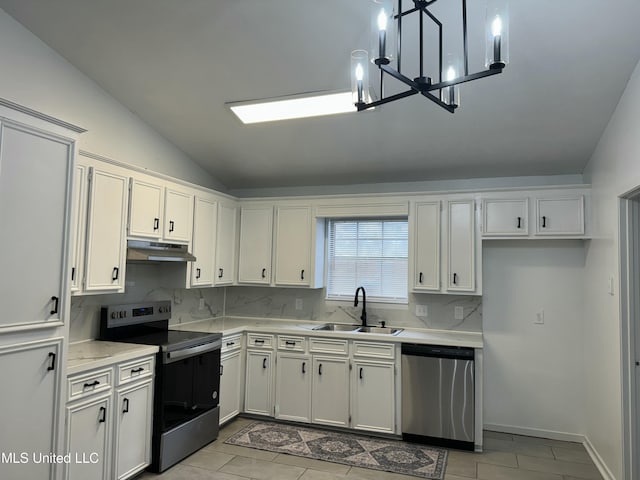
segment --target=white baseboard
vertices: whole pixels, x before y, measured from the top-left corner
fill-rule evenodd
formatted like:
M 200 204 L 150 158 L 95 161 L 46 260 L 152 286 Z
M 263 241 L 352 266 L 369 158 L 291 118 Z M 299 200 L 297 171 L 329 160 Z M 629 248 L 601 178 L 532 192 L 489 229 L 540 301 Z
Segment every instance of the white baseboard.
M 585 437 L 585 441 L 583 443 L 587 452 L 598 469 L 602 476 L 604 480 L 616 480 L 613 474 L 607 466 L 595 448 L 588 438 L 589 437 Z
M 583 444 L 588 454 L 598 469 L 604 480 L 617 480 L 613 474 L 586 435 L 554 431 L 506 425 L 490 424 L 484 423 L 484 429 L 497 432 L 537 437 L 563 441 L 575 442 Z
M 493 424 L 484 423 L 484 429 L 487 430 L 505 433 L 545 438 L 557 440 L 581 443 L 585 443 L 585 436 L 580 434 L 555 431 L 507 425 Z

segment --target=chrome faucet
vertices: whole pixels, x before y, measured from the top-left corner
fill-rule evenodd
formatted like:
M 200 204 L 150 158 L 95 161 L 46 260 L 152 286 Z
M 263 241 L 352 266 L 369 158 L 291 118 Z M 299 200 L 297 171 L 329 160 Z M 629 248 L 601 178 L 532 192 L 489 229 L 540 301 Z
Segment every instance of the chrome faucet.
M 367 326 L 366 319 L 367 321 L 366 306 L 366 293 L 364 287 L 360 286 L 361 287 L 358 287 L 355 293 L 354 303 L 354 307 L 358 307 L 358 295 L 361 290 L 362 292 L 362 313 L 360 318 L 362 322 L 362 326 L 366 327 Z

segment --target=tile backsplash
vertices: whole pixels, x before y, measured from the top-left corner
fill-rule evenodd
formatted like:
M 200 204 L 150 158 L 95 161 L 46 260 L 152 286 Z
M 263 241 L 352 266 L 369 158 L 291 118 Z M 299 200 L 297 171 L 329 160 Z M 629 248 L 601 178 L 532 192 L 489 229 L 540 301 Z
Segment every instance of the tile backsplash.
M 306 321 L 360 323 L 361 306 L 353 308 L 353 302 L 326 301 L 324 289 L 305 289 L 238 286 L 228 287 L 187 289 L 167 288 L 165 278 L 159 274 L 158 266 L 145 264 L 132 264 L 127 266 L 126 294 L 92 295 L 72 297 L 71 308 L 70 338 L 71 342 L 97 338 L 99 330 L 100 306 L 107 305 L 133 303 L 145 300 L 172 300 L 172 325 L 198 320 L 223 316 L 255 317 L 279 319 L 294 319 Z M 420 294 L 409 294 L 409 303 L 405 305 L 372 303 L 367 303 L 367 320 L 369 325 L 376 325 L 383 321 L 389 326 L 408 328 L 424 328 L 482 332 L 482 298 L 475 296 Z M 428 315 L 416 316 L 416 305 L 426 305 Z M 462 320 L 455 320 L 454 307 L 463 307 Z
M 225 315 L 235 316 L 289 319 L 324 322 L 349 322 L 360 323 L 361 305 L 353 308 L 353 302 L 338 302 L 325 300 L 325 289 L 303 289 L 235 286 L 226 288 Z M 482 331 L 482 298 L 477 296 L 442 295 L 426 294 L 409 294 L 409 305 L 371 303 L 367 304 L 367 321 L 371 326 L 383 321 L 390 326 L 439 329 L 465 331 Z M 416 305 L 427 305 L 428 316 L 416 316 Z M 455 320 L 454 309 L 457 305 L 463 308 L 462 320 Z

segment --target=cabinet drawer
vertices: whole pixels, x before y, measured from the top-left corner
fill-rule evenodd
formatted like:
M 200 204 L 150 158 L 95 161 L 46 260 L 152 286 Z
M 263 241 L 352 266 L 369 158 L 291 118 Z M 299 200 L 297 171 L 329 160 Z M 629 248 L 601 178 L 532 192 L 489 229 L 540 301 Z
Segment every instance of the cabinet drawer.
M 395 359 L 395 344 L 386 343 L 368 342 L 354 341 L 352 353 L 354 357 L 367 357 L 374 358 Z
M 341 354 L 348 355 L 348 341 L 339 339 L 317 338 L 310 338 L 309 343 L 310 341 L 309 349 L 311 353 L 328 353 Z
M 306 351 L 306 341 L 304 337 L 292 336 L 278 336 L 278 349 L 281 350 L 304 352 Z
M 222 344 L 221 353 L 223 353 L 237 350 L 242 348 L 243 334 L 238 334 L 236 335 L 232 335 L 227 337 L 223 337 Z
M 145 357 L 145 358 L 117 365 L 118 377 L 118 384 L 120 385 L 140 379 L 149 377 L 153 375 L 154 357 Z
M 254 348 L 259 348 L 272 349 L 274 345 L 274 335 L 268 335 L 249 333 L 247 335 L 247 347 Z
M 113 385 L 113 369 L 109 368 L 101 370 L 70 376 L 68 379 L 68 401 L 71 401 L 86 397 L 98 392 L 103 392 L 111 389 Z

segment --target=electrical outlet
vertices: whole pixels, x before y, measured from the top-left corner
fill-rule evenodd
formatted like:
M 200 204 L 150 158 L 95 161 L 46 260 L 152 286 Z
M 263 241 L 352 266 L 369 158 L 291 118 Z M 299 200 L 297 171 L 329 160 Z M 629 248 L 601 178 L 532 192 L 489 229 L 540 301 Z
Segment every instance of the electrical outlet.
M 415 315 L 418 317 L 427 317 L 428 315 L 428 306 L 426 305 L 416 305 L 415 310 Z
M 534 323 L 537 324 L 544 324 L 544 310 L 542 309 L 536 313 L 536 317 Z
M 457 320 L 463 320 L 464 318 L 464 308 L 461 306 L 455 306 L 454 309 L 454 319 Z
M 205 303 L 204 298 L 200 298 L 199 301 L 199 307 L 198 305 L 199 310 L 204 310 L 205 306 Z
M 303 300 L 300 298 L 296 298 L 295 303 L 295 309 L 298 310 L 302 310 L 303 308 Z

